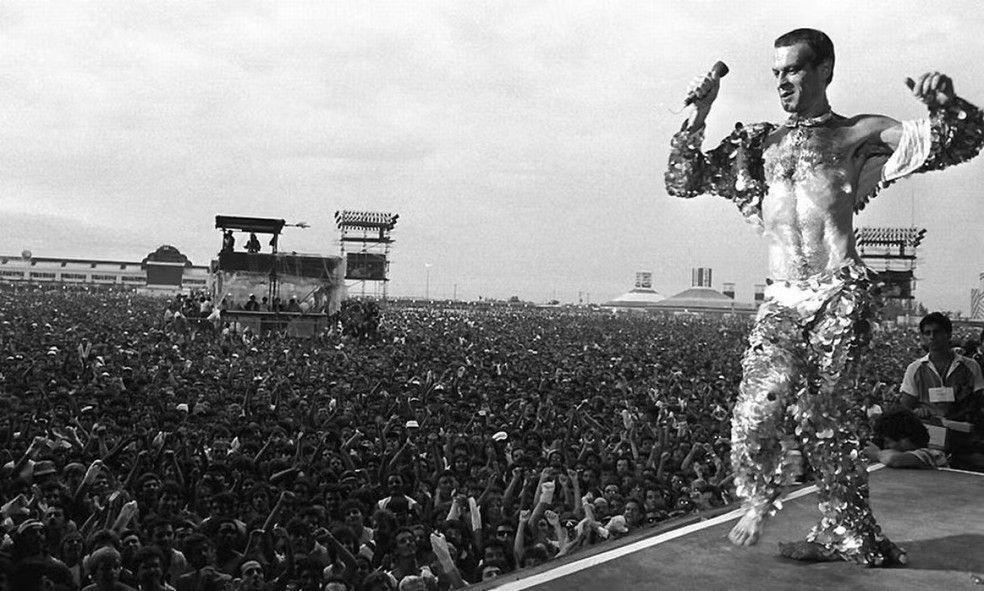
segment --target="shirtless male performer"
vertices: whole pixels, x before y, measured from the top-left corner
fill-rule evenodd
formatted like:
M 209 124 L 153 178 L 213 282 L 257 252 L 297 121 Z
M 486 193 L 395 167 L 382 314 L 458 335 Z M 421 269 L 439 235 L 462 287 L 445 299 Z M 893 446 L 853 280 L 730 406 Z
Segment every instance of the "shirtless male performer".
M 831 111 L 826 92 L 833 75 L 834 53 L 830 39 L 820 31 L 799 28 L 776 39 L 773 71 L 781 106 L 790 116 L 784 124 L 741 125 L 714 150 L 701 152 L 704 123 L 721 84 L 715 75 L 694 82 L 695 110 L 673 139 L 665 181 L 669 195 L 686 198 L 713 193 L 731 200 L 769 238 L 769 283 L 743 358 L 743 377 L 732 419 L 732 458 L 738 495 L 743 499 L 744 515 L 728 536 L 737 546 L 757 543 L 767 518 L 780 508 L 780 490 L 791 481 L 792 467 L 784 460 L 788 451 L 799 446 L 817 475 L 822 518 L 803 541 L 779 545 L 783 556 L 805 560 L 844 560 L 870 566 L 905 564 L 906 553 L 884 537 L 870 510 L 866 467 L 861 443 L 864 415 L 856 384 L 859 357 L 869 341 L 879 298 L 875 277 L 865 268 L 856 250 L 852 218 L 880 188 L 911 173 L 940 169 L 973 158 L 984 144 L 984 117 L 978 108 L 955 96 L 951 78 L 934 72 L 906 82 L 914 96 L 930 107 L 928 119 L 901 122 L 877 115 L 842 116 Z

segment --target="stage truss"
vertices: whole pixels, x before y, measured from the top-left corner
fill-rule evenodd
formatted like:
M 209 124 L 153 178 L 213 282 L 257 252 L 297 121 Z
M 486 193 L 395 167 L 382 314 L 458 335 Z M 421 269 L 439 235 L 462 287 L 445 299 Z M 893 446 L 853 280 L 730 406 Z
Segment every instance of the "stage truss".
M 855 230 L 856 242 L 861 258 L 870 269 L 877 272 L 883 284 L 883 294 L 888 304 L 896 304 L 901 311 L 911 314 L 914 310 L 914 293 L 916 286 L 917 249 L 925 236 L 927 230 L 913 227 L 866 227 Z
M 367 284 L 376 286 L 376 295 L 385 300 L 388 294 L 389 268 L 389 254 L 393 241 L 391 234 L 399 218 L 397 214 L 377 212 L 341 210 L 335 212 L 335 221 L 340 234 L 340 250 L 342 258 L 346 261 L 346 280 L 353 280 L 349 291 L 357 283 L 360 287 L 361 295 L 365 297 Z

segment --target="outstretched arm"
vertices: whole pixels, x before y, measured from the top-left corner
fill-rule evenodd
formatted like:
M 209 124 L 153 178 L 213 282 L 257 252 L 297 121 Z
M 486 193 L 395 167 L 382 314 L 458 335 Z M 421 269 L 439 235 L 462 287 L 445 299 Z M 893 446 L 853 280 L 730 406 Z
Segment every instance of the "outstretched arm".
M 984 146 L 984 114 L 979 108 L 956 95 L 952 79 L 938 72 L 932 72 L 920 76 L 917 80 L 907 79 L 906 83 L 913 95 L 929 108 L 929 118 L 900 122 L 885 118 L 876 118 L 883 128 L 879 130 L 879 141 L 893 151 L 882 171 L 879 189 L 910 174 L 938 170 L 967 161 L 977 155 Z M 875 194 L 874 190 L 868 195 L 861 195 L 858 210 Z

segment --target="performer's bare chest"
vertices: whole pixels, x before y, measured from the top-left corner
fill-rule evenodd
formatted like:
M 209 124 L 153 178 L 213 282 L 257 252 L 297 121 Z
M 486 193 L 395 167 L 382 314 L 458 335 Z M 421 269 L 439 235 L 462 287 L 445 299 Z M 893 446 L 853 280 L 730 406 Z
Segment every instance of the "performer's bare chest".
M 782 128 L 768 138 L 763 156 L 765 177 L 769 186 L 782 185 L 809 185 L 813 191 L 826 190 L 853 195 L 854 183 L 857 169 L 852 156 L 854 151 L 850 135 L 844 128 L 808 127 L 799 127 L 790 129 Z
M 842 263 L 851 257 L 849 238 L 859 166 L 854 157 L 857 148 L 852 143 L 848 129 L 842 128 L 804 128 L 782 129 L 768 138 L 763 153 L 765 179 L 769 188 L 762 202 L 762 212 L 765 231 L 772 238 L 774 250 L 770 265 L 775 276 L 790 277 L 807 276 Z

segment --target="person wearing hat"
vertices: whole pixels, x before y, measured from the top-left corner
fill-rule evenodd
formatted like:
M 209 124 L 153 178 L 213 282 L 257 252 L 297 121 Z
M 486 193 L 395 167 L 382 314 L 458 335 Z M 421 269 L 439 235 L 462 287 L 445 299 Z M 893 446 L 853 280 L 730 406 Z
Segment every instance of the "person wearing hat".
M 57 470 L 53 461 L 49 460 L 39 460 L 33 465 L 32 470 L 33 484 L 41 485 L 50 480 L 57 475 Z
M 27 479 L 31 478 L 33 469 L 35 462 L 34 458 L 43 448 L 45 444 L 45 438 L 41 437 L 35 437 L 31 442 L 22 456 L 16 462 L 12 460 L 4 464 L 0 470 L 0 475 L 12 478 L 21 477 Z M 14 439 L 14 444 L 24 442 L 19 436 Z
M 61 479 L 68 490 L 72 491 L 77 490 L 82 481 L 86 471 L 86 466 L 79 462 L 72 462 L 66 465 L 65 465 L 61 472 Z
M 46 579 L 57 588 L 73 589 L 75 585 L 71 571 L 60 561 L 52 557 L 48 552 L 45 542 L 45 526 L 40 520 L 28 519 L 18 525 L 13 536 L 13 550 L 11 556 L 15 565 L 11 578 L 11 589 L 31 589 Z

